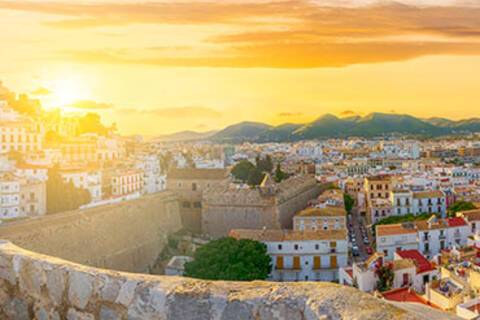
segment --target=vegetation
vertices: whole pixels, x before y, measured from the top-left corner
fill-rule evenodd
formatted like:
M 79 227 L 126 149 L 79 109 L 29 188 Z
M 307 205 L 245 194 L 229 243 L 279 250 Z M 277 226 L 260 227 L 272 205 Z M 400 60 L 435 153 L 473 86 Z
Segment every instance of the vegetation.
M 457 201 L 449 207 L 448 212 L 449 216 L 456 216 L 454 215 L 458 212 L 471 210 L 476 209 L 476 207 L 472 202 L 462 201 Z
M 48 171 L 47 192 L 47 214 L 53 214 L 65 211 L 74 210 L 85 204 L 89 203 L 91 200 L 91 196 L 88 190 L 76 188 L 72 182 L 65 182 L 61 176 L 57 168 L 53 168 Z
M 210 280 L 250 281 L 255 280 L 265 280 L 268 276 L 271 270 L 270 258 L 267 254 L 267 249 L 265 245 L 257 241 L 244 239 L 238 240 L 231 238 L 222 238 L 217 240 L 212 241 L 196 250 L 193 261 L 185 264 L 185 275 L 189 277 Z
M 288 174 L 287 173 L 282 171 L 281 168 L 280 163 L 277 163 L 276 170 L 275 168 L 274 180 L 278 183 L 288 178 Z
M 247 160 L 242 160 L 234 166 L 231 172 L 235 179 L 236 179 L 251 186 L 258 186 L 262 181 L 266 173 L 271 173 L 273 169 L 273 162 L 269 154 L 262 158 L 257 156 L 255 165 Z M 286 176 L 286 174 L 282 172 L 277 164 L 277 169 L 275 173 L 275 180 L 280 177 L 282 181 Z
M 355 201 L 349 194 L 345 193 L 344 194 L 344 201 L 345 209 L 349 215 L 351 212 L 353 208 Z
M 253 165 L 250 161 L 246 160 L 242 160 L 234 166 L 231 172 L 231 173 L 235 178 L 236 179 L 241 181 L 245 183 L 247 182 L 251 171 L 255 170 L 255 165 Z
M 101 123 L 101 119 L 99 115 L 95 113 L 89 113 L 79 119 L 79 130 L 78 134 L 91 133 L 95 133 L 99 135 L 105 136 L 111 131 L 115 131 L 115 124 L 109 128 L 105 126 Z
M 392 288 L 394 277 L 393 267 L 391 264 L 387 264 L 376 268 L 376 274 L 378 278 L 377 285 L 377 289 L 381 292 L 390 290 Z

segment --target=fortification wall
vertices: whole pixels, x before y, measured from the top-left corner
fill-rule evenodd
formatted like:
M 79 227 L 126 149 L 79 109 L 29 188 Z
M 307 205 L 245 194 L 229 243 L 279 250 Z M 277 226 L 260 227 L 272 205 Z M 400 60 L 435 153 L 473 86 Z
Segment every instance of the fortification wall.
M 230 320 L 259 319 L 264 320 L 283 319 L 296 320 L 375 319 L 379 320 L 404 319 L 419 319 L 414 314 L 404 311 L 354 289 L 330 283 L 206 282 L 186 278 L 133 274 L 97 269 L 26 251 L 4 240 L 0 245 L 0 319 L 56 319 L 81 320 L 108 319 L 191 320 Z
M 12 223 L 0 226 L 0 239 L 6 239 L 26 249 L 91 266 L 133 272 L 148 272 L 164 247 L 169 234 L 179 230 L 181 226 L 178 201 L 171 193 L 165 192 L 155 195 L 146 196 L 139 199 L 108 206 L 104 206 L 90 209 L 70 212 Z

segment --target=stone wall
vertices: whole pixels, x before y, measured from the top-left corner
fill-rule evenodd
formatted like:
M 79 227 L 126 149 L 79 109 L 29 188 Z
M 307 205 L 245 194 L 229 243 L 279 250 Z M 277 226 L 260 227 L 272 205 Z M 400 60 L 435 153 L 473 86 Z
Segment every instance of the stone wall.
M 148 272 L 163 248 L 170 233 L 177 231 L 181 228 L 178 201 L 171 193 L 166 192 L 148 196 L 139 199 L 112 205 L 77 211 L 68 212 L 29 220 L 6 224 L 0 226 L 0 239 L 6 239 L 24 248 L 40 253 L 46 254 L 86 265 L 125 271 L 138 272 Z
M 419 319 L 414 314 L 402 310 L 354 289 L 330 283 L 209 282 L 177 277 L 154 276 L 108 271 L 80 265 L 24 250 L 4 240 L 0 245 L 0 319 L 41 320 L 55 319 L 80 320 L 118 320 L 122 319 L 137 320 L 143 319 L 154 320 L 242 320 L 246 319 L 273 320 L 296 320 L 373 319 L 380 320 L 403 319 Z
M 210 236 L 217 237 L 227 236 L 231 229 L 260 229 L 264 227 L 271 229 L 291 229 L 293 216 L 299 211 L 305 208 L 310 200 L 315 199 L 320 193 L 321 189 L 313 177 L 299 176 L 284 181 L 274 187 L 276 191 L 269 194 L 263 193 L 260 187 L 252 189 L 248 188 L 238 188 L 234 185 L 226 185 L 218 186 L 208 189 L 203 193 L 202 208 L 202 231 Z

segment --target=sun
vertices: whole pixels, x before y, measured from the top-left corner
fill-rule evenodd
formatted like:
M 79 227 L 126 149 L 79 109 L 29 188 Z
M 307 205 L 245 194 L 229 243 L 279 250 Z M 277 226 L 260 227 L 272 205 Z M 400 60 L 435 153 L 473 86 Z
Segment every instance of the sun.
M 72 77 L 68 77 L 64 78 L 51 81 L 49 88 L 52 92 L 49 103 L 52 107 L 68 108 L 75 102 L 79 100 L 83 100 L 89 98 L 89 91 L 86 85 L 81 81 Z

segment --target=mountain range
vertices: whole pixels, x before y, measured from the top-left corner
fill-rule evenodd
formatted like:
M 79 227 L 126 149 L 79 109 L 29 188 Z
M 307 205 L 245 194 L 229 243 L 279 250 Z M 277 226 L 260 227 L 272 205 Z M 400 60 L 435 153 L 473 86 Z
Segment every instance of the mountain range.
M 259 142 L 273 142 L 294 141 L 314 139 L 357 137 L 377 137 L 395 134 L 422 137 L 436 137 L 446 135 L 464 134 L 480 132 L 480 118 L 475 118 L 456 121 L 443 118 L 435 118 L 423 119 L 408 115 L 377 113 L 372 113 L 365 116 L 355 116 L 342 118 L 329 114 L 324 115 L 309 123 L 303 124 L 284 124 L 277 126 L 272 126 L 264 123 L 254 122 L 243 122 L 229 126 L 217 132 L 210 132 L 206 134 L 195 133 L 196 140 L 207 139 L 219 142 L 240 142 L 244 141 Z

